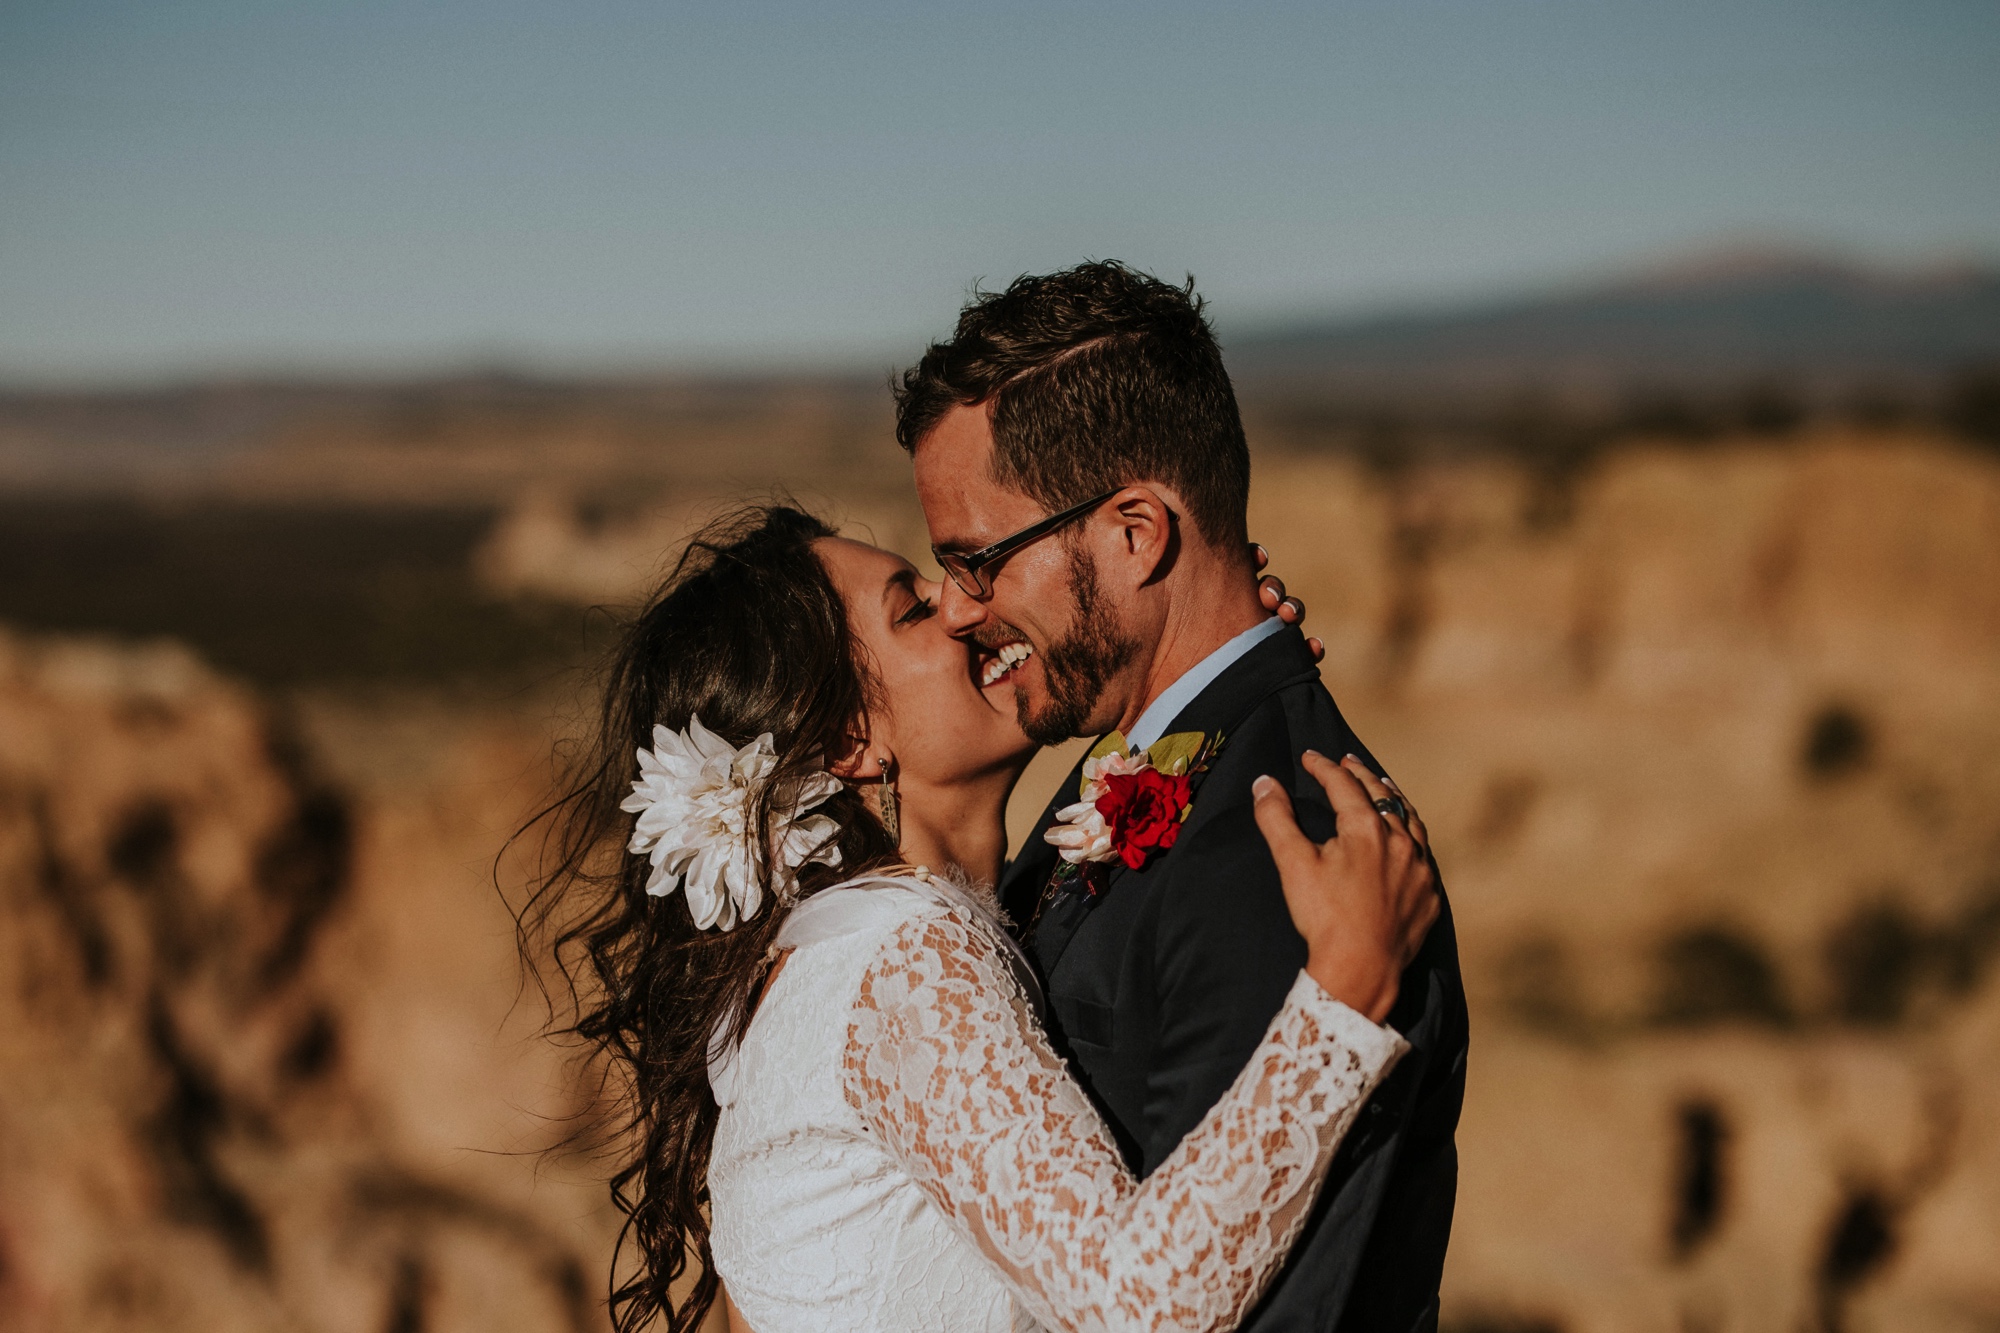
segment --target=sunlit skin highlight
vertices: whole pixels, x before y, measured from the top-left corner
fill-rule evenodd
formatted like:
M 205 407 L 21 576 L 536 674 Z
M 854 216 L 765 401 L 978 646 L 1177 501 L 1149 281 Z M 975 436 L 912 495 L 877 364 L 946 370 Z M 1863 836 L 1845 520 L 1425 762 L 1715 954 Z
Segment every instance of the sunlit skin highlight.
M 976 880 L 996 881 L 1006 849 L 1005 802 L 1036 749 L 1017 724 L 1012 680 L 1005 676 L 984 688 L 978 682 L 994 655 L 949 633 L 937 613 L 942 588 L 895 554 L 858 541 L 830 537 L 814 547 L 845 602 L 854 634 L 863 648 L 877 688 L 868 718 L 860 720 L 855 748 L 831 767 L 836 776 L 861 784 L 878 781 L 886 761 L 900 802 L 902 851 L 909 861 L 937 868 L 956 865 Z
M 1101 595 L 1099 614 L 1114 618 L 1116 631 L 1144 647 L 1112 675 L 1075 734 L 1085 735 L 1130 728 L 1153 699 L 1222 644 L 1272 614 L 1259 589 L 1254 563 L 1242 549 L 1219 550 L 1194 532 L 1175 489 L 1154 480 L 1127 486 L 1070 528 L 1015 552 L 991 571 L 992 597 L 976 601 L 947 579 L 940 590 L 940 615 L 950 634 L 991 648 L 1020 637 L 1035 651 L 1010 677 L 1025 713 L 1035 716 L 1055 704 L 1041 654 L 1074 630 L 1074 600 L 1069 581 L 1072 560 L 1094 559 Z M 987 405 L 960 406 L 948 412 L 914 452 L 915 485 L 936 548 L 975 551 L 1046 516 L 1041 502 L 994 479 L 991 419 Z

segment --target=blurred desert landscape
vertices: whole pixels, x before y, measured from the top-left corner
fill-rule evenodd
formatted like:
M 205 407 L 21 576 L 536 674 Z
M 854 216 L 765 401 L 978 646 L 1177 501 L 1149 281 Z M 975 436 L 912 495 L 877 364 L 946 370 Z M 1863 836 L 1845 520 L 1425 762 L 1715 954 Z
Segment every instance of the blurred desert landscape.
M 2000 280 L 1982 274 L 1895 287 L 1797 266 L 1661 279 L 1597 303 L 1232 345 L 1256 461 L 1251 525 L 1329 648 L 1323 674 L 1352 721 L 1425 811 L 1456 911 L 1475 1032 L 1443 1325 L 1460 1333 L 2000 1331 L 2000 390 L 1944 326 L 1994 341 Z M 557 380 L 497 375 L 389 384 L 261 382 L 0 396 L 0 1322 L 11 1328 L 421 1333 L 598 1330 L 616 1223 L 591 1152 L 556 1146 L 599 1123 L 588 1072 L 538 1034 L 548 1012 L 518 963 L 510 911 L 534 849 L 506 841 L 546 795 L 618 608 L 645 594 L 690 526 L 734 500 L 782 489 L 912 558 L 926 547 L 879 378 Z M 1011 812 L 1024 828 L 1073 755 L 1038 760 Z M 1787 363 L 1752 336 L 1806 301 Z M 1838 332 L 1913 328 L 1895 348 Z

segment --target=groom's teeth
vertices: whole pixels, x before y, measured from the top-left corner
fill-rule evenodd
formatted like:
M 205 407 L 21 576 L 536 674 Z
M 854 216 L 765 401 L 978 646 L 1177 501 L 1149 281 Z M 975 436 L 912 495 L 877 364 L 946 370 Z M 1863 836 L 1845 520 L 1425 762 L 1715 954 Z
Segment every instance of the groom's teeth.
M 1032 655 L 1032 648 L 1025 641 L 1017 641 L 1002 646 L 982 671 L 981 680 L 982 687 L 997 683 L 1022 661 Z

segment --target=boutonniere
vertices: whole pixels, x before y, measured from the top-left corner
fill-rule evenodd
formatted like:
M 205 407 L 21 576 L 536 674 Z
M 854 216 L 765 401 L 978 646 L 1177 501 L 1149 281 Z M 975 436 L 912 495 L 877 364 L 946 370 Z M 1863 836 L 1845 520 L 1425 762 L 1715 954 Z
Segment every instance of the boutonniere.
M 1057 883 L 1082 875 L 1085 888 L 1094 896 L 1102 886 L 1104 871 L 1115 860 L 1136 871 L 1171 848 L 1191 810 L 1191 777 L 1205 770 L 1222 745 L 1222 737 L 1189 732 L 1166 735 L 1142 752 L 1130 746 L 1116 730 L 1093 747 L 1082 768 L 1083 781 L 1078 801 L 1058 811 L 1044 839 L 1057 848 L 1064 864 L 1057 869 Z

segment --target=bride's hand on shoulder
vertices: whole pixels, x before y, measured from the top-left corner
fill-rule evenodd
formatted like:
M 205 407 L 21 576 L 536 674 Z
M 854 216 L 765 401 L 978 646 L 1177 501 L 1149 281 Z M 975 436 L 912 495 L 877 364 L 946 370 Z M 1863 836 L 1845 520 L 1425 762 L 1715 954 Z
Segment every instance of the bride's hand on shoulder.
M 1318 844 L 1302 833 L 1285 786 L 1267 775 L 1253 786 L 1255 818 L 1275 858 L 1294 925 L 1308 944 L 1307 971 L 1328 994 L 1380 1024 L 1395 1003 L 1400 978 L 1441 911 L 1426 829 L 1412 806 L 1351 755 L 1340 764 L 1308 750 L 1303 765 L 1320 782 L 1335 813 L 1337 836 Z M 1377 800 L 1392 806 L 1383 812 Z
M 1263 606 L 1289 625 L 1303 625 L 1306 614 L 1306 604 L 1298 597 L 1288 595 L 1284 582 L 1274 575 L 1262 574 L 1259 580 L 1259 595 Z M 1255 567 L 1260 571 L 1265 570 L 1270 560 L 1268 552 L 1261 544 L 1252 542 L 1251 546 Z M 1306 640 L 1316 662 L 1324 660 L 1326 650 L 1319 637 L 1309 636 Z

